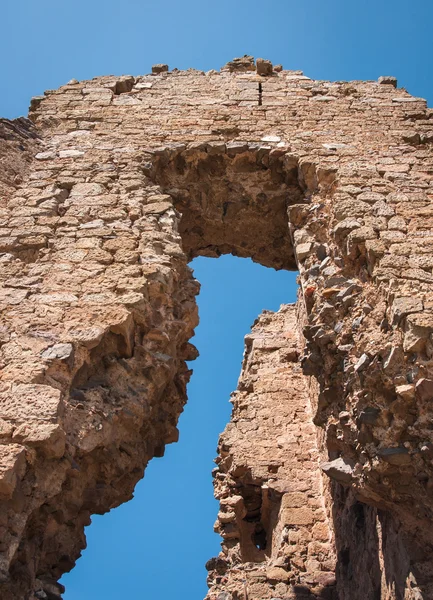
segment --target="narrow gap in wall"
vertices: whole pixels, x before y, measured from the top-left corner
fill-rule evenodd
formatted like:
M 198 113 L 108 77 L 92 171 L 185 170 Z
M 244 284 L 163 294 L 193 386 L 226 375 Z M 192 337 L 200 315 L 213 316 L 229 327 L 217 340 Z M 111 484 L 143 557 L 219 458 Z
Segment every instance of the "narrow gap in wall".
M 258 91 L 259 95 L 258 100 L 258 105 L 260 106 L 262 105 L 262 101 L 263 89 L 262 84 L 263 83 L 259 82 L 258 87 Z
M 94 516 L 92 525 L 86 529 L 88 547 L 72 572 L 63 577 L 62 582 L 66 587 L 65 600 L 88 600 L 130 597 L 157 600 L 202 600 L 207 592 L 205 562 L 219 553 L 221 538 L 212 532 L 219 506 L 213 497 L 211 473 L 219 434 L 230 419 L 231 407 L 228 396 L 236 387 L 241 367 L 245 336 L 262 309 L 278 310 L 281 303 L 296 302 L 296 273 L 264 267 L 249 260 L 226 255 L 218 259 L 200 257 L 191 262 L 191 266 L 202 287 L 198 298 L 200 322 L 192 341 L 200 350 L 200 357 L 189 365 L 194 372 L 188 388 L 188 402 L 179 423 L 180 441 L 167 447 L 164 458 L 150 461 L 143 480 L 137 485 L 134 499 L 103 516 Z M 263 544 L 260 536 L 256 543 Z

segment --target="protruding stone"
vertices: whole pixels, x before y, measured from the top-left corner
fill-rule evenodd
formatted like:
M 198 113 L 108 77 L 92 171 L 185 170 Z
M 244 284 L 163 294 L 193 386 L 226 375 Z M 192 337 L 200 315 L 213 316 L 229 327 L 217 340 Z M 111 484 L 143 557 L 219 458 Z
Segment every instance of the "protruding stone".
M 209 571 L 215 570 L 218 574 L 222 575 L 223 574 L 227 571 L 228 565 L 226 561 L 220 557 L 213 557 L 206 562 L 205 567 L 206 570 Z
M 355 364 L 354 368 L 356 372 L 361 372 L 367 368 L 367 367 L 370 363 L 370 358 L 365 352 L 358 360 Z
M 227 70 L 230 72 L 247 72 L 255 70 L 255 66 L 254 57 L 249 55 L 245 55 L 242 57 L 236 58 L 226 64 L 223 70 Z
M 408 143 L 413 145 L 417 145 L 421 143 L 421 139 L 420 134 L 416 131 L 412 130 L 408 130 L 403 133 L 402 137 L 404 141 Z
M 44 96 L 34 96 L 36 97 L 32 97 L 30 103 L 30 109 L 28 110 L 32 111 L 36 110 L 44 99 L 46 97 Z
M 156 65 L 152 65 L 152 73 L 154 74 L 158 74 L 168 72 L 169 68 L 167 64 L 154 64 Z
M 302 261 L 310 255 L 312 250 L 312 244 L 310 243 L 300 243 L 296 248 L 296 253 L 299 261 Z
M 45 456 L 48 458 L 59 458 L 64 455 L 66 438 L 65 433 L 61 427 L 57 424 L 47 423 L 42 424 L 34 423 L 24 424 L 15 429 L 13 436 L 13 440 L 22 444 L 34 447 Z
M 403 353 L 400 347 L 396 346 L 392 346 L 384 359 L 383 364 L 383 368 L 386 373 L 391 373 L 400 366 L 403 360 Z
M 247 151 L 248 149 L 248 144 L 245 142 L 231 142 L 226 145 L 226 149 L 227 153 L 229 156 L 233 156 Z
M 72 149 L 68 150 L 63 150 L 59 151 L 59 158 L 77 158 L 83 156 L 84 156 L 85 152 L 80 150 Z
M 38 160 L 48 160 L 55 159 L 56 155 L 55 151 L 46 151 L 44 152 L 43 152 L 36 154 L 35 159 Z
M 399 396 L 405 400 L 409 401 L 414 399 L 415 395 L 415 388 L 413 384 L 404 384 L 396 387 L 396 392 Z
M 329 477 L 342 484 L 350 484 L 353 478 L 354 463 L 352 460 L 345 458 L 341 457 L 332 461 L 323 463 L 320 466 L 323 472 Z
M 337 236 L 346 235 L 352 231 L 356 229 L 361 227 L 361 223 L 357 219 L 351 218 L 347 218 L 342 221 L 335 226 L 334 232 Z
M 421 378 L 416 384 L 415 388 L 417 396 L 423 401 L 433 401 L 433 379 Z
M 421 299 L 416 297 L 396 297 L 393 302 L 391 312 L 391 318 L 394 325 L 398 325 L 401 319 L 406 316 L 410 314 L 419 312 L 423 310 L 423 303 Z
M 433 314 L 426 311 L 411 314 L 407 316 L 404 331 L 405 331 L 404 340 L 404 350 L 407 352 L 420 352 L 424 350 L 429 337 L 433 330 Z
M 41 357 L 48 360 L 52 360 L 56 359 L 60 360 L 64 360 L 70 357 L 73 351 L 73 346 L 69 343 L 62 344 L 57 344 L 49 348 L 42 353 Z
M 263 137 L 262 136 L 261 141 L 268 143 L 271 142 L 280 142 L 282 138 L 276 135 L 267 135 Z
M 256 62 L 256 66 L 257 74 L 263 76 L 268 76 L 272 75 L 273 70 L 273 66 L 271 62 L 271 61 L 265 59 L 259 58 L 257 58 Z
M 380 76 L 378 79 L 378 83 L 381 84 L 387 85 L 391 85 L 396 88 L 397 86 L 397 78 L 392 76 Z
M 123 76 L 116 81 L 114 92 L 116 95 L 126 93 L 131 91 L 134 85 L 135 81 L 135 80 L 133 76 Z

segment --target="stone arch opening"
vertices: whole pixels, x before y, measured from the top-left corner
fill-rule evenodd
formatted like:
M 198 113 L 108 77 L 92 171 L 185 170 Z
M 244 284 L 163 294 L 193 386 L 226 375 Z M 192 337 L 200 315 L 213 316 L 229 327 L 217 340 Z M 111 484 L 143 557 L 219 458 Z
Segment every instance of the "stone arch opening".
M 241 143 L 208 143 L 187 147 L 171 147 L 158 151 L 145 167 L 146 174 L 172 199 L 174 206 L 180 213 L 179 232 L 184 250 L 189 260 L 199 255 L 213 257 L 228 253 L 241 257 L 248 257 L 264 266 L 280 269 L 296 270 L 297 266 L 288 224 L 288 208 L 292 205 L 308 203 L 314 190 L 307 186 L 298 159 L 284 148 L 277 148 L 265 145 Z M 160 202 L 164 199 L 156 197 Z
M 158 149 L 144 165 L 145 172 L 163 194 L 156 194 L 150 199 L 149 212 L 169 211 L 171 202 L 179 214 L 178 231 L 182 241 L 182 247 L 189 260 L 199 255 L 215 257 L 225 254 L 251 258 L 262 265 L 278 269 L 297 270 L 308 255 L 315 254 L 319 263 L 327 256 L 319 235 L 315 230 L 309 233 L 300 226 L 300 215 L 305 214 L 319 190 L 319 183 L 314 163 L 301 161 L 284 147 L 242 143 L 208 143 Z M 269 382 L 269 389 L 256 394 L 248 379 L 255 370 L 261 351 L 275 356 L 275 367 L 273 377 L 294 378 L 299 384 L 286 406 L 287 398 L 280 399 L 294 428 L 304 427 L 306 438 L 295 442 L 296 449 L 290 449 L 290 434 L 283 440 L 284 426 L 276 422 L 273 432 L 265 429 L 263 443 L 277 446 L 278 435 L 282 453 L 286 452 L 298 469 L 298 478 L 278 459 L 263 471 L 233 456 L 233 451 L 224 434 L 220 442 L 215 488 L 221 504 L 217 529 L 223 539 L 221 556 L 208 562 L 209 579 L 212 589 L 209 598 L 225 589 L 227 570 L 237 571 L 242 564 L 256 565 L 258 576 L 265 576 L 266 565 L 278 565 L 268 580 L 269 590 L 283 581 L 289 567 L 288 559 L 281 556 L 281 546 L 301 530 L 311 532 L 316 517 L 314 511 L 320 509 L 325 535 L 330 535 L 323 504 L 318 491 L 321 485 L 316 442 L 309 397 L 299 360 L 303 350 L 296 324 L 295 306 L 290 306 L 277 315 L 288 339 L 275 339 L 273 317 L 259 319 L 258 332 L 247 337 L 244 363 L 233 415 L 250 402 L 245 395 L 253 391 L 253 398 L 262 397 L 280 391 Z M 305 540 L 299 546 L 292 567 L 297 573 L 308 569 Z M 334 178 L 322 170 L 322 191 L 330 191 Z M 304 477 L 302 463 L 312 451 L 310 473 Z M 332 578 L 327 583 L 315 582 L 317 590 L 333 584 Z M 303 443 L 310 443 L 310 449 L 302 456 Z M 304 578 L 291 575 L 298 582 Z M 309 501 L 317 504 L 310 510 Z M 240 584 L 235 581 L 229 588 Z
M 291 590 L 301 598 L 337 598 L 335 572 L 340 576 L 340 590 L 350 585 L 351 573 L 362 568 L 364 557 L 347 551 L 348 528 L 373 530 L 378 521 L 376 508 L 367 509 L 368 522 L 360 517 L 360 509 L 351 510 L 353 497 L 358 498 L 353 506 L 381 506 L 380 501 L 356 491 L 329 523 L 330 513 L 324 514 L 341 492 L 341 485 L 353 484 L 354 452 L 336 422 L 343 419 L 344 398 L 352 383 L 343 382 L 346 369 L 344 356 L 353 346 L 342 344 L 337 350 L 337 357 L 332 357 L 335 338 L 341 332 L 334 327 L 337 314 L 345 318 L 363 284 L 371 285 L 372 269 L 377 257 L 368 254 L 366 241 L 370 233 L 350 220 L 351 209 L 337 198 L 336 210 L 328 204 L 336 182 L 336 171 L 333 167 L 317 169 L 314 163 L 300 159 L 284 148 L 237 142 L 232 144 L 209 143 L 160 149 L 153 153 L 143 170 L 166 196 L 156 196 L 151 203 L 171 203 L 180 214 L 178 229 L 184 251 L 189 259 L 199 255 L 214 257 L 229 253 L 249 257 L 265 266 L 292 270 L 299 267 L 302 277 L 301 309 L 296 319 L 303 328 L 297 361 L 303 353 L 302 370 L 309 382 L 305 400 L 313 404 L 309 419 L 319 426 L 334 420 L 324 436 L 313 429 L 313 437 L 318 433 L 322 460 L 328 455 L 331 467 L 323 466 L 333 483 L 320 492 L 317 507 L 324 512 L 318 519 L 309 512 L 309 502 L 315 499 L 305 497 L 287 481 L 275 483 L 269 475 L 257 478 L 245 464 L 233 465 L 232 449 L 220 444 L 220 459 L 218 469 L 229 492 L 222 499 L 218 530 L 223 538 L 223 553 L 208 563 L 211 594 L 225 594 L 224 600 L 238 599 L 243 583 L 236 573 L 238 565 L 258 565 L 258 575 L 264 577 L 266 586 L 252 585 L 253 594 L 273 593 L 291 580 L 285 575 L 291 570 L 305 572 Z M 293 561 L 280 557 L 278 543 L 295 544 L 314 524 L 317 537 L 314 549 L 307 543 Z M 375 564 L 370 584 L 376 591 L 380 585 L 381 541 L 373 536 L 373 546 L 369 551 Z M 310 325 L 312 308 L 318 312 L 322 303 L 325 328 Z M 315 280 L 319 274 L 323 277 L 319 302 Z M 333 537 L 340 552 L 335 557 L 333 544 L 327 545 Z M 349 526 L 340 517 L 346 510 L 349 515 Z M 230 577 L 234 580 L 231 585 L 232 595 L 225 591 Z M 356 330 L 364 318 L 357 318 L 351 329 Z M 272 565 L 265 573 L 259 569 L 262 564 Z M 314 485 L 323 486 L 319 472 Z M 403 554 L 407 552 L 412 552 L 409 542 Z M 355 372 L 364 367 L 362 359 Z M 310 568 L 314 573 L 307 584 Z M 233 505 L 226 499 L 236 497 Z
M 224 254 L 250 258 L 264 266 L 276 269 L 297 270 L 297 260 L 289 224 L 288 210 L 292 206 L 309 203 L 314 189 L 308 189 L 298 158 L 286 149 L 264 144 L 236 142 L 227 144 L 216 142 L 160 149 L 145 168 L 147 174 L 171 200 L 180 217 L 178 229 L 182 242 L 182 247 L 189 260 L 201 256 L 217 258 Z M 261 563 L 271 557 L 273 528 L 280 508 L 281 498 L 262 488 L 264 480 L 256 477 L 248 465 L 233 469 L 231 464 L 229 468 L 241 500 L 234 509 L 235 519 L 223 516 L 218 529 L 230 553 L 230 546 L 239 546 L 239 552 L 243 562 Z M 246 356 L 252 354 L 252 339 L 246 339 Z M 220 456 L 225 457 L 224 441 L 219 444 Z M 314 177 L 309 184 L 317 184 Z
M 289 209 L 309 205 L 318 186 L 313 165 L 300 161 L 286 149 L 264 144 L 250 143 L 235 144 L 209 143 L 198 146 L 161 148 L 144 156 L 143 171 L 155 186 L 144 208 L 147 218 L 157 223 L 160 230 L 173 227 L 176 222 L 183 249 L 188 262 L 197 256 L 218 257 L 224 254 L 250 258 L 264 266 L 276 269 L 298 270 L 288 213 Z M 240 468 L 235 475 L 235 484 L 243 502 L 236 508 L 236 526 L 240 531 L 239 550 L 241 561 L 264 565 L 271 558 L 274 550 L 273 529 L 277 522 L 284 491 L 266 488 L 267 478 L 273 478 L 278 467 L 273 464 L 267 477 L 256 478 L 248 468 Z M 97 360 L 105 360 L 103 346 L 108 347 L 110 340 L 124 333 L 119 329 L 109 335 L 106 342 L 93 348 L 92 373 L 85 367 L 78 372 L 74 381 L 74 394 L 79 401 L 82 391 L 87 394 L 88 387 L 98 383 L 95 373 L 100 373 Z M 237 554 L 237 539 L 230 531 L 234 529 L 232 520 L 219 529 L 230 554 Z M 115 392 L 119 373 L 116 369 L 105 385 Z M 165 437 L 165 443 L 177 441 L 177 432 L 173 424 L 170 435 Z M 250 338 L 247 342 L 247 356 L 253 355 L 254 339 Z M 300 353 L 292 348 L 288 361 L 297 361 Z M 155 449 L 155 456 L 161 456 L 165 450 L 162 446 Z M 124 353 L 120 357 L 127 360 L 129 356 Z M 222 519 L 231 519 L 227 512 Z M 155 350 L 159 344 L 155 338 Z M 275 350 L 270 345 L 269 352 Z M 282 296 L 280 301 L 288 300 Z

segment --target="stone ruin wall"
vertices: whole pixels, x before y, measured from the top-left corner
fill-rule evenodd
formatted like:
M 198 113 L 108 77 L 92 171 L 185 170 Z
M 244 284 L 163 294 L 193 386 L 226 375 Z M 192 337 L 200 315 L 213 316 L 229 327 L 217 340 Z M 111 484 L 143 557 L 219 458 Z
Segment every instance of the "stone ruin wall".
M 85 544 L 84 529 L 93 513 L 103 513 L 129 499 L 150 458 L 163 455 L 165 444 L 177 441 L 177 419 L 186 400 L 186 385 L 191 373 L 185 361 L 195 359 L 196 351 L 190 340 L 197 322 L 196 296 L 199 287 L 186 263 L 195 256 L 243 255 L 272 268 L 299 269 L 299 302 L 260 316 L 249 335 L 231 421 L 222 435 L 214 478 L 220 509 L 216 526 L 223 539 L 221 555 L 209 561 L 209 600 L 310 599 L 369 600 L 430 600 L 433 596 L 432 541 L 433 263 L 433 113 L 422 99 L 412 97 L 389 76 L 375 82 L 325 82 L 245 57 L 208 74 L 194 70 L 169 72 L 160 65 L 148 76 L 100 77 L 84 82 L 74 81 L 31 101 L 30 120 L 0 121 L 1 384 L 0 391 L 0 597 L 5 600 L 59 599 L 63 590 L 57 580 L 73 566 Z

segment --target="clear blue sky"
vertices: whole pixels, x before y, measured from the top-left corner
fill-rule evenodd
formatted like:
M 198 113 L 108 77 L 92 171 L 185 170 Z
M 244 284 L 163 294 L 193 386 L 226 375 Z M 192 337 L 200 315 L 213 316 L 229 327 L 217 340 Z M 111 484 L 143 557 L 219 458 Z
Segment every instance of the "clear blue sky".
M 231 59 L 246 53 L 270 59 L 290 69 L 302 69 L 309 77 L 334 80 L 375 79 L 381 75 L 394 75 L 411 94 L 423 97 L 433 106 L 433 74 L 431 64 L 433 53 L 433 4 L 431 0 L 364 0 L 360 3 L 349 0 L 214 0 L 167 0 L 163 2 L 144 0 L 73 0 L 5 0 L 1 10 L 2 34 L 0 41 L 0 116 L 11 118 L 26 114 L 30 97 L 63 84 L 72 78 L 85 79 L 104 74 L 141 74 L 149 72 L 152 64 L 162 62 L 178 68 L 217 69 Z M 200 352 L 189 389 L 189 403 L 180 421 L 181 441 L 167 448 L 166 457 L 152 461 L 142 482 L 137 487 L 135 500 L 102 517 L 96 517 L 88 532 L 88 548 L 74 571 L 63 579 L 68 588 L 65 600 L 112 600 L 122 598 L 142 600 L 201 600 L 206 593 L 204 562 L 218 552 L 219 539 L 211 532 L 218 508 L 212 498 L 210 473 L 218 436 L 230 416 L 229 393 L 236 387 L 243 347 L 243 337 L 262 308 L 277 309 L 280 303 L 294 301 L 296 289 L 294 273 L 277 273 L 244 260 L 225 257 L 217 260 L 199 259 L 193 264 L 203 289 L 199 299 L 201 321 L 195 340 Z

